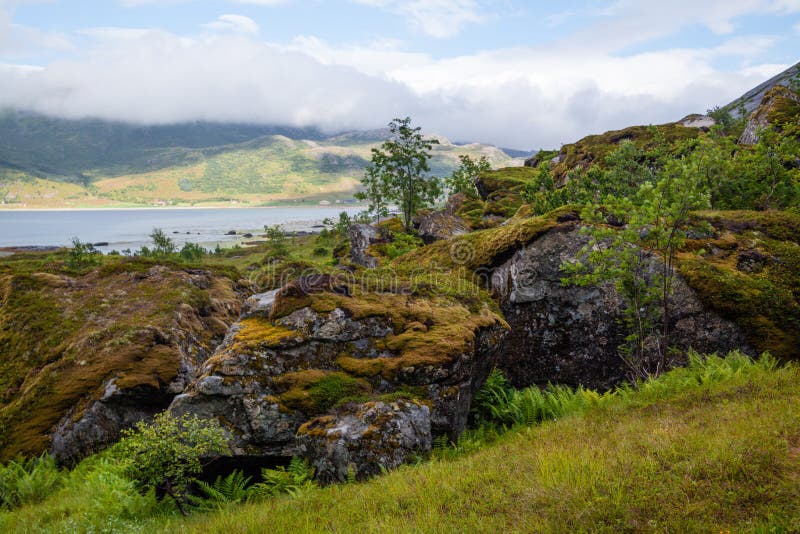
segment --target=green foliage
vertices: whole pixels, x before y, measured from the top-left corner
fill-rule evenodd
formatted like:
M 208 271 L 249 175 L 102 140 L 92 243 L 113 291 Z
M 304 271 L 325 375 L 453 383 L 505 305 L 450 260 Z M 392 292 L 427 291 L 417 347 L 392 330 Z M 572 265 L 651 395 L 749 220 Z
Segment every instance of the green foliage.
M 416 235 L 404 233 L 397 233 L 399 234 L 394 234 L 392 242 L 385 245 L 385 253 L 390 259 L 394 259 L 420 247 L 423 246 L 423 241 Z
M 208 511 L 218 510 L 231 504 L 245 502 L 250 494 L 248 487 L 251 477 L 245 477 L 243 473 L 239 470 L 235 470 L 225 477 L 218 476 L 212 485 L 204 481 L 197 481 L 196 483 L 203 496 L 190 495 L 189 500 L 194 506 L 201 510 Z
M 286 494 L 297 496 L 318 486 L 313 480 L 314 470 L 307 461 L 299 457 L 293 457 L 288 467 L 280 466 L 273 469 L 262 469 L 262 481 L 253 485 L 250 491 L 249 499 L 256 500 Z
M 411 118 L 395 119 L 388 124 L 392 136 L 378 148 L 372 149 L 371 170 L 366 173 L 362 181 L 373 209 L 381 203 L 396 203 L 400 208 L 406 232 L 410 232 L 413 216 L 417 210 L 431 204 L 441 193 L 440 179 L 426 175 L 430 170 L 431 149 L 439 142 L 434 139 L 427 139 L 421 133 L 421 128 L 411 126 Z
M 459 155 L 460 165 L 444 180 L 451 193 L 463 193 L 472 198 L 478 198 L 478 192 L 474 181 L 482 174 L 491 170 L 491 165 L 488 161 L 485 156 L 481 156 L 477 161 L 473 160 L 469 155 Z
M 126 474 L 143 490 L 157 489 L 172 497 L 182 513 L 186 513 L 184 505 L 189 485 L 196 480 L 196 476 L 202 472 L 203 460 L 228 452 L 224 431 L 216 421 L 199 419 L 196 415 L 173 416 L 168 412 L 162 412 L 156 416 L 152 424 L 141 422 L 136 425 L 135 429 L 124 432 L 124 438 L 115 448 L 119 457 L 127 460 Z
M 65 262 L 66 267 L 72 271 L 81 271 L 89 267 L 101 264 L 101 253 L 94 248 L 92 244 L 81 242 L 76 236 L 71 239 L 72 247 L 69 252 L 69 255 Z
M 317 413 L 322 413 L 333 407 L 344 399 L 363 393 L 364 389 L 364 382 L 343 373 L 333 373 L 326 376 L 316 381 L 306 390 L 309 398 L 309 406 L 312 412 Z
M 747 114 L 744 106 L 744 102 L 740 102 L 737 108 L 736 115 L 732 114 L 730 109 L 717 106 L 712 109 L 707 110 L 707 115 L 714 119 L 724 135 L 729 136 L 733 138 L 737 138 L 741 135 L 745 128 L 747 123 Z
M 207 253 L 206 249 L 199 245 L 194 243 L 186 242 L 179 252 L 180 257 L 185 261 L 190 262 L 196 262 L 203 258 L 203 256 Z
M 313 250 L 313 255 L 316 256 L 320 257 L 324 257 L 329 255 L 330 251 L 329 249 L 323 246 L 316 246 Z
M 519 425 L 532 425 L 547 420 L 559 419 L 565 416 L 580 413 L 601 402 L 604 396 L 593 391 L 580 388 L 574 389 L 561 385 L 550 385 L 544 389 L 533 387 L 517 390 L 510 387 L 500 371 L 494 370 L 487 381 L 477 394 L 473 402 L 473 416 L 476 420 L 511 427 Z
M 389 181 L 389 174 L 380 170 L 376 165 L 371 165 L 366 168 L 362 181 L 363 190 L 357 192 L 354 196 L 357 200 L 366 201 L 367 205 L 366 211 L 370 219 L 376 221 L 388 215 L 388 198 L 390 194 L 391 184 Z
M 636 159 L 629 149 L 621 147 L 616 156 L 611 158 L 607 175 L 618 176 L 609 183 L 623 195 L 617 196 L 610 192 L 603 199 L 603 205 L 589 205 L 582 215 L 582 219 L 595 224 L 582 230 L 591 236 L 590 242 L 581 251 L 581 260 L 563 265 L 563 269 L 568 275 L 563 282 L 586 286 L 610 280 L 627 300 L 624 318 L 629 333 L 620 355 L 635 378 L 659 374 L 664 368 L 670 341 L 670 326 L 672 318 L 672 295 L 675 276 L 675 259 L 686 238 L 686 229 L 692 211 L 709 207 L 710 196 L 705 185 L 706 169 L 690 156 L 668 159 L 655 175 L 650 169 L 631 165 Z M 604 225 L 609 211 L 627 222 L 623 228 L 611 228 Z M 628 193 L 636 182 L 627 182 L 624 177 L 638 172 L 642 181 L 635 194 Z
M 274 257 L 285 257 L 288 253 L 287 238 L 285 228 L 281 225 L 264 226 L 265 234 L 268 240 L 268 246 L 269 254 Z
M 5 465 L 0 465 L 0 507 L 13 508 L 24 505 L 37 503 L 44 500 L 62 485 L 64 475 L 57 467 L 53 458 L 45 453 L 37 458 L 13 460 Z
M 767 352 L 755 360 L 737 350 L 725 356 L 705 355 L 690 351 L 688 364 L 657 376 L 651 375 L 646 379 L 624 384 L 616 389 L 602 393 L 581 387 L 573 388 L 562 385 L 549 385 L 545 388 L 533 386 L 519 390 L 510 387 L 501 371 L 495 369 L 474 397 L 471 415 L 478 426 L 497 425 L 508 427 L 531 426 L 542 422 L 584 413 L 593 408 L 616 403 L 642 405 L 664 400 L 685 391 L 733 380 L 754 372 L 773 372 L 778 366 L 778 361 Z M 484 428 L 479 435 L 487 435 Z
M 154 247 L 151 251 L 152 255 L 164 257 L 175 254 L 177 250 L 177 246 L 173 240 L 167 236 L 163 230 L 159 228 L 154 228 L 150 235 Z

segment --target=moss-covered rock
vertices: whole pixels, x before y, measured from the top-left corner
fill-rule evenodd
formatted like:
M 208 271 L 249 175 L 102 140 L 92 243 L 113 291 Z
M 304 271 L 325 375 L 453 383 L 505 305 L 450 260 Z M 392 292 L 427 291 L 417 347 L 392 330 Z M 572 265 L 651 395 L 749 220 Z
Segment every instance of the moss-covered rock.
M 382 269 L 367 270 L 358 282 L 344 273 L 294 281 L 276 293 L 269 316 L 246 317 L 232 328 L 224 343 L 203 366 L 196 382 L 174 401 L 171 409 L 177 413 L 215 414 L 228 426 L 232 448 L 239 455 L 295 455 L 297 442 L 293 436 L 304 420 L 324 415 L 344 403 L 374 401 L 388 398 L 415 398 L 429 405 L 434 433 L 457 436 L 466 424 L 471 397 L 493 367 L 494 349 L 505 332 L 505 324 L 484 292 L 462 280 L 450 286 L 429 277 L 419 281 L 411 276 L 391 279 Z M 282 429 L 274 434 L 252 432 L 254 427 Z
M 563 184 L 571 171 L 586 170 L 595 165 L 603 165 L 606 157 L 619 147 L 623 141 L 631 141 L 639 148 L 647 150 L 653 148 L 660 140 L 649 126 L 633 126 L 622 130 L 612 131 L 597 135 L 590 135 L 572 144 L 564 145 L 559 152 L 557 162 L 552 169 L 557 183 Z M 695 138 L 703 132 L 700 128 L 688 127 L 680 123 L 670 123 L 654 127 L 667 143 L 672 144 L 678 141 Z
M 51 270 L 36 271 L 48 267 L 12 257 L 0 264 L 0 299 L 0 458 L 7 459 L 19 454 L 30 455 L 51 449 L 60 461 L 73 461 L 117 439 L 120 430 L 165 408 L 190 379 L 192 370 L 208 355 L 238 314 L 240 303 L 236 282 L 206 271 L 154 265 L 148 262 L 109 260 L 103 267 L 78 275 L 62 273 L 53 263 Z
M 739 144 L 752 145 L 758 142 L 759 131 L 770 126 L 782 128 L 788 125 L 795 125 L 800 124 L 800 97 L 789 88 L 781 85 L 776 85 L 765 93 L 760 104 L 750 116 L 744 131 L 739 139 Z
M 428 406 L 420 402 L 399 400 L 391 403 L 372 402 L 344 407 L 333 414 L 314 419 L 301 426 L 298 432 L 301 453 L 306 456 L 315 468 L 317 478 L 324 484 L 347 481 L 352 477 L 361 480 L 380 474 L 384 470 L 393 469 L 430 453 L 432 446 L 430 411 Z
M 710 223 L 714 232 L 708 237 L 690 241 L 678 264 L 679 272 L 698 294 L 706 307 L 735 322 L 743 328 L 747 342 L 759 352 L 767 351 L 782 359 L 800 359 L 800 217 L 791 213 L 773 211 L 759 212 L 704 212 L 697 214 L 698 220 Z

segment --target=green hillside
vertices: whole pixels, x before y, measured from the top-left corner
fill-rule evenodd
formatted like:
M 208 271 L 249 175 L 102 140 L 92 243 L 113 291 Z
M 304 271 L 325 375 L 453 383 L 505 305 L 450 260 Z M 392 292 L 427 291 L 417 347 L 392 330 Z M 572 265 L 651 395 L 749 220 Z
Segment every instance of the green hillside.
M 315 201 L 351 198 L 370 156 L 370 150 L 381 142 L 385 133 L 379 130 L 324 138 L 315 130 L 201 123 L 182 125 L 142 127 L 91 120 L 68 121 L 18 113 L 7 112 L 0 115 L 0 202 L 6 207 L 84 207 L 141 205 L 250 204 L 301 199 Z M 509 166 L 519 162 L 493 146 L 474 144 L 458 146 L 441 137 L 431 164 L 433 174 L 446 175 L 458 165 L 458 155 L 487 156 L 494 166 Z

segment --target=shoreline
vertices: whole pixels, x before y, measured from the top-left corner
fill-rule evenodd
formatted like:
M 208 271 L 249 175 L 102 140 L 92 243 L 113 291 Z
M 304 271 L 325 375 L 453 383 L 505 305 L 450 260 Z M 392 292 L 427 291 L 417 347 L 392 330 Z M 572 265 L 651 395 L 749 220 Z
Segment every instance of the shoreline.
M 360 204 L 300 205 L 293 204 L 281 205 L 259 206 L 173 206 L 147 207 L 139 206 L 127 207 L 67 208 L 4 208 L 0 207 L 0 213 L 25 212 L 67 212 L 90 211 L 155 211 L 178 210 L 221 209 L 284 209 L 329 209 L 338 207 L 342 209 L 355 208 L 365 208 L 366 204 Z

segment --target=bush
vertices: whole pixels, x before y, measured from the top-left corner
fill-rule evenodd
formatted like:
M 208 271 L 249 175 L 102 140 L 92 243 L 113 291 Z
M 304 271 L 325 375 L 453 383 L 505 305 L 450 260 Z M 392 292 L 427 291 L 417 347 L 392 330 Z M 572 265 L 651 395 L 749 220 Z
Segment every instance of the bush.
M 420 247 L 424 244 L 419 237 L 410 234 L 400 233 L 393 236 L 393 241 L 385 246 L 385 250 L 386 254 L 390 259 L 394 259 Z
M 288 253 L 288 249 L 286 243 L 286 233 L 282 225 L 264 226 L 265 235 L 269 241 L 268 248 L 271 255 L 278 257 L 286 256 Z
M 159 256 L 167 256 L 176 253 L 177 247 L 174 241 L 166 235 L 162 229 L 158 228 L 154 228 L 150 235 L 154 245 L 153 254 Z
M 195 262 L 200 260 L 205 255 L 207 251 L 201 246 L 195 243 L 188 243 L 187 241 L 184 245 L 179 254 L 180 254 L 181 258 L 189 262 Z
M 313 255 L 315 256 L 322 257 L 326 256 L 330 253 L 329 249 L 323 246 L 318 246 L 313 249 Z
M 133 429 L 124 432 L 124 439 L 114 448 L 119 457 L 127 461 L 126 474 L 131 480 L 135 481 L 140 489 L 146 491 L 154 489 L 170 496 L 183 514 L 187 514 L 184 504 L 189 486 L 196 481 L 196 476 L 202 472 L 203 465 L 202 460 L 229 452 L 223 430 L 215 420 L 206 420 L 186 414 L 177 418 L 166 411 L 156 416 L 152 424 L 141 422 Z
M 92 244 L 81 242 L 77 237 L 73 237 L 71 241 L 72 245 L 67 259 L 65 263 L 68 269 L 75 271 L 79 271 L 92 266 L 100 264 L 101 260 L 101 253 L 94 248 Z

